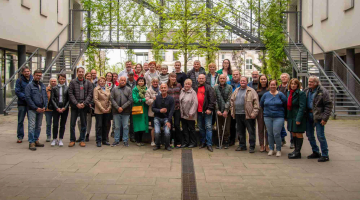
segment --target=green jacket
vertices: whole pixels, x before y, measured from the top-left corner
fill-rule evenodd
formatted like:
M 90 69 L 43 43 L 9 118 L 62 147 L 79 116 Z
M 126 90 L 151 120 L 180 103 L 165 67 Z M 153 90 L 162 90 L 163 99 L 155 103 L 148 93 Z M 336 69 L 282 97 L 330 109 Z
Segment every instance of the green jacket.
M 220 85 L 216 85 L 214 89 L 215 89 L 216 99 L 216 110 L 221 111 L 219 112 L 224 112 L 225 110 L 228 112 L 229 112 L 230 106 L 230 101 L 232 93 L 232 86 L 229 85 L 225 83 L 225 87 L 221 87 Z
M 133 129 L 134 127 L 134 132 L 145 131 L 147 134 L 149 125 L 148 120 L 148 106 L 145 102 L 145 98 L 141 99 L 139 96 L 139 91 L 136 86 L 132 91 L 133 102 L 133 106 L 142 106 L 143 108 L 143 114 L 136 115 L 132 115 L 133 120 L 134 124 Z
M 218 73 L 218 76 L 219 75 L 223 74 L 223 69 L 218 70 L 216 73 Z M 229 80 L 232 80 L 232 75 L 228 74 Z M 218 79 L 219 77 L 219 76 L 216 78 Z M 218 80 L 217 83 L 219 83 Z
M 299 90 L 301 89 L 297 89 L 293 94 L 292 103 L 292 108 L 291 110 L 287 110 L 287 128 L 289 132 L 300 133 L 304 133 L 306 130 L 306 118 L 304 115 L 306 111 L 306 94 L 302 91 Z M 301 122 L 300 125 L 296 125 L 296 121 Z M 290 93 L 290 91 L 287 92 L 287 97 L 289 97 Z

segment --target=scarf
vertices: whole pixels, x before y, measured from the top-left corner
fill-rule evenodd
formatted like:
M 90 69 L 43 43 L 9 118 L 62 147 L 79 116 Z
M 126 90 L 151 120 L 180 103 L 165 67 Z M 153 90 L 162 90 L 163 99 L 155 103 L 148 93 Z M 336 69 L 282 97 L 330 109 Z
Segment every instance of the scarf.
M 157 93 L 158 96 L 160 94 L 159 87 L 159 86 L 155 88 L 152 86 L 151 85 L 152 89 Z
M 145 98 L 146 88 L 145 84 L 144 86 L 140 86 L 138 85 L 136 86 L 139 91 L 139 96 L 141 99 Z
M 290 93 L 288 98 L 287 109 L 290 110 L 292 109 L 292 103 L 293 93 L 297 90 L 290 90 Z

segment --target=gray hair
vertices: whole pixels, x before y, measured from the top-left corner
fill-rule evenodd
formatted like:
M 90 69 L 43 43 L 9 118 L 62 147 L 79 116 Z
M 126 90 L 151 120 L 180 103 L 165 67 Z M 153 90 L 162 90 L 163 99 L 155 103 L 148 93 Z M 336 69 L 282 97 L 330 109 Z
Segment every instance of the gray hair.
M 318 77 L 317 76 L 313 76 L 313 75 L 309 77 L 308 80 L 312 79 L 318 84 L 316 85 L 321 85 L 321 83 Z
M 290 79 L 290 75 L 287 73 L 282 73 L 280 76 L 280 77 L 284 75 L 285 75 L 289 78 L 287 79 Z
M 48 87 L 49 86 L 51 86 L 51 80 L 55 80 L 57 83 L 57 79 L 53 77 L 54 78 L 50 78 L 49 81 Z
M 244 76 L 242 76 L 241 75 L 240 80 L 243 78 L 245 78 L 248 83 L 248 77 Z
M 198 62 L 201 66 L 201 62 L 199 60 L 195 60 L 194 63 Z
M 188 83 L 192 84 L 192 80 L 190 79 L 186 79 L 184 82 L 184 84 L 190 82 Z
M 161 65 L 161 69 L 168 69 L 168 65 Z
M 151 79 L 151 83 L 153 83 L 153 81 L 158 81 L 159 83 L 159 79 L 156 77 L 155 77 Z

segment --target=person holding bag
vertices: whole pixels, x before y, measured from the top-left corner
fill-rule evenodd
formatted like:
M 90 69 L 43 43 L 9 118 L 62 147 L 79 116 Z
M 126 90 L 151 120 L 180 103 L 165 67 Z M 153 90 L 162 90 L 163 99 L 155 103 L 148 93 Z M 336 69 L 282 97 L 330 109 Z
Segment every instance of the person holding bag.
M 148 106 L 145 102 L 150 99 L 147 96 L 145 99 L 146 90 L 147 90 L 145 78 L 143 77 L 139 77 L 136 83 L 138 85 L 133 89 L 132 93 L 133 97 L 133 102 L 132 117 L 134 122 L 136 122 L 136 126 L 132 127 L 134 128 L 135 135 L 135 139 L 138 146 L 145 146 L 142 142 L 142 136 L 144 132 L 148 134 Z

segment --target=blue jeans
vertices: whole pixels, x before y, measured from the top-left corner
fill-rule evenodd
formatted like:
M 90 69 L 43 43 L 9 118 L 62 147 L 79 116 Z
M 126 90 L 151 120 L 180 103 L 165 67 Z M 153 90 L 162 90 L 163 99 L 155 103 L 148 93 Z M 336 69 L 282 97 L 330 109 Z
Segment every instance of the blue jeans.
M 170 130 L 166 124 L 168 121 L 168 119 L 166 118 L 161 118 L 155 117 L 154 119 L 155 137 L 155 143 L 157 147 L 160 147 L 161 141 L 161 125 L 163 124 L 164 132 L 165 142 L 164 140 L 165 146 L 166 149 L 169 145 L 170 147 Z
M 28 112 L 27 106 L 18 106 L 18 117 L 17 134 L 17 138 L 22 139 L 24 138 L 24 122 L 25 116 Z
M 37 113 L 36 111 L 32 110 L 28 110 L 28 137 L 29 143 L 35 143 L 39 138 L 41 130 L 43 115 L 43 113 Z
M 200 145 L 204 144 L 206 142 L 207 147 L 208 146 L 212 146 L 212 114 L 206 115 L 208 114 L 204 113 L 198 112 L 198 121 L 197 121 L 200 134 L 200 140 L 201 144 Z
M 276 143 L 276 149 L 277 151 L 281 151 L 282 140 L 281 137 L 281 131 L 284 126 L 284 118 L 280 118 L 264 117 L 265 124 L 267 128 L 268 134 L 268 138 L 269 146 L 270 150 L 274 150 L 274 143 Z
M 317 137 L 320 143 L 321 150 L 322 156 L 328 156 L 328 147 L 325 135 L 324 129 L 325 127 L 318 122 L 315 123 L 313 117 L 313 113 L 309 113 L 307 117 L 307 119 L 306 136 L 307 136 L 309 141 L 312 148 L 312 151 L 315 152 L 319 153 L 319 147 L 317 146 L 315 137 L 314 132 L 314 123 L 316 128 Z
M 51 132 L 52 118 L 52 111 L 47 111 L 45 112 L 46 122 L 46 134 L 47 136 L 51 136 Z
M 113 121 L 115 125 L 114 134 L 115 143 L 120 141 L 120 131 L 122 127 L 123 133 L 123 141 L 126 142 L 128 141 L 129 137 L 129 128 L 128 124 L 130 116 L 131 115 L 114 114 L 113 117 Z

